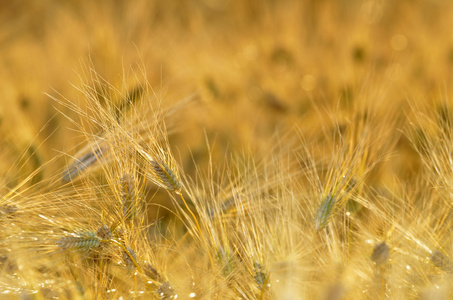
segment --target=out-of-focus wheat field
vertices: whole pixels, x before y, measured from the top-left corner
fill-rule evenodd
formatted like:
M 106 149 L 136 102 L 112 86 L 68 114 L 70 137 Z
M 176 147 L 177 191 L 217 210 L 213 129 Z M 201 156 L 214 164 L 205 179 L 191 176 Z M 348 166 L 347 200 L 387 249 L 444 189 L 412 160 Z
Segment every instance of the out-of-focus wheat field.
M 453 297 L 453 154 L 452 68 L 453 64 L 453 2 L 442 0 L 382 1 L 366 0 L 322 0 L 78 1 L 0 1 L 0 299 L 449 299 Z

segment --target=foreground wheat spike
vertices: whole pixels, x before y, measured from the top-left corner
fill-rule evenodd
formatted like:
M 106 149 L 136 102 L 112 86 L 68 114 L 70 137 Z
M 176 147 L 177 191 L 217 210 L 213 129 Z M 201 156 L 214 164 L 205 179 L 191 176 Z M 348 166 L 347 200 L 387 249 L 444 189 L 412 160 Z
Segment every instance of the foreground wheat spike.
M 145 160 L 145 164 L 149 166 L 150 169 L 146 177 L 155 184 L 170 191 L 180 192 L 181 188 L 181 184 L 177 168 L 169 149 L 169 145 L 164 145 L 162 146 L 155 142 L 156 143 L 152 149 L 145 149 L 141 146 L 137 144 L 137 150 L 141 157 Z
M 5 204 L 0 206 L 0 217 L 2 216 L 11 217 L 18 211 L 18 207 L 15 205 L 11 205 Z
M 134 178 L 132 174 L 128 173 L 123 176 L 122 176 L 120 180 L 121 188 L 121 193 L 123 208 L 123 215 L 126 219 L 130 219 L 134 217 L 136 210 L 136 196 L 134 186 Z
M 98 147 L 89 150 L 89 152 L 85 154 L 70 165 L 63 175 L 62 180 L 65 182 L 69 182 L 73 180 L 82 173 L 89 167 L 96 163 L 105 153 L 107 150 L 107 148 Z
M 221 214 L 226 213 L 231 209 L 233 208 L 235 203 L 235 199 L 232 197 L 222 202 L 220 209 L 220 212 L 217 212 L 216 209 L 212 208 L 207 210 L 207 213 L 210 219 L 214 219 L 219 213 Z
M 92 248 L 97 247 L 99 246 L 101 241 L 99 237 L 97 237 L 95 233 L 91 232 L 87 232 L 87 233 L 80 234 L 76 234 L 72 236 L 70 236 L 64 237 L 57 241 L 57 245 L 62 249 L 64 250 L 75 249 L 88 249 Z
M 100 237 L 100 238 L 104 240 L 108 240 L 111 239 L 113 234 L 112 233 L 110 229 L 107 225 L 103 225 L 96 231 L 96 235 Z
M 231 255 L 229 250 L 228 249 L 225 251 L 224 247 L 220 246 L 218 251 L 217 254 L 217 259 L 219 264 L 222 268 L 222 272 L 225 277 L 227 277 L 233 273 L 235 267 L 234 264 L 235 263 L 233 259 L 234 259 L 233 255 Z
M 325 228 L 327 225 L 332 213 L 336 200 L 334 196 L 330 195 L 327 195 L 322 201 L 319 208 L 318 209 L 315 216 L 315 227 L 318 231 Z
M 262 289 L 264 286 L 267 280 L 267 276 L 265 271 L 263 267 L 258 262 L 254 262 L 254 267 L 256 275 L 254 275 L 254 278 L 260 289 Z
M 162 276 L 159 273 L 150 263 L 144 265 L 143 269 L 145 276 L 152 280 L 151 287 L 156 291 L 157 295 L 163 299 L 168 299 L 173 297 L 174 295 L 174 291 L 169 282 L 166 282 Z M 161 284 L 156 284 L 153 282 L 159 283 Z
M 150 162 L 152 168 L 154 172 L 157 177 L 157 181 L 158 185 L 167 189 L 167 190 L 174 191 L 178 191 L 181 189 L 181 185 L 179 180 L 175 173 L 163 162 L 161 161 L 159 162 L 155 160 L 154 160 Z
M 169 283 L 170 282 L 166 282 L 162 284 L 161 284 L 157 290 L 156 292 L 161 299 L 173 299 L 175 294 L 173 289 Z
M 158 273 L 158 272 L 152 265 L 148 263 L 149 264 L 145 264 L 143 268 L 144 274 L 152 280 L 155 281 L 162 282 L 163 280 L 162 276 Z
M 453 264 L 451 260 L 444 254 L 438 250 L 435 250 L 432 254 L 430 258 L 430 259 L 435 266 L 447 272 L 448 273 L 452 273 L 453 271 Z
M 373 252 L 371 256 L 371 260 L 378 266 L 382 265 L 383 264 L 389 259 L 390 255 L 390 250 L 388 246 L 385 242 L 385 241 L 375 246 Z
M 126 251 L 123 250 L 122 255 L 123 260 L 127 267 L 127 268 L 131 269 L 135 268 L 138 264 L 137 258 L 134 250 L 127 246 L 126 249 Z

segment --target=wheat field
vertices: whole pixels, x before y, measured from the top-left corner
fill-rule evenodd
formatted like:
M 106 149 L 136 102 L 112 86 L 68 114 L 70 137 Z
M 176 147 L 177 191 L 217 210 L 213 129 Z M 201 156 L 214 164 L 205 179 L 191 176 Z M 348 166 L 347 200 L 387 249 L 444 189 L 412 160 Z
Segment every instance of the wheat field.
M 453 86 L 453 2 L 445 0 L 301 0 L 75 1 L 30 0 L 0 2 L 0 281 L 0 299 L 453 299 L 453 104 L 450 99 Z

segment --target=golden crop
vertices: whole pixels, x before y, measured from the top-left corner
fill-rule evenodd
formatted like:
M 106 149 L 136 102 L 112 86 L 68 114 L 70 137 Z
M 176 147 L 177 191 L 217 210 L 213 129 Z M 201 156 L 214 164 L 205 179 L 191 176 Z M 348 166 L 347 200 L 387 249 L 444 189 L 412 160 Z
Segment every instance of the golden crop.
M 0 299 L 453 299 L 453 108 L 450 99 L 453 75 L 453 2 L 442 0 L 391 1 L 387 0 L 279 0 L 59 1 L 42 0 L 36 1 L 3 1 L 0 5 L 0 220 Z

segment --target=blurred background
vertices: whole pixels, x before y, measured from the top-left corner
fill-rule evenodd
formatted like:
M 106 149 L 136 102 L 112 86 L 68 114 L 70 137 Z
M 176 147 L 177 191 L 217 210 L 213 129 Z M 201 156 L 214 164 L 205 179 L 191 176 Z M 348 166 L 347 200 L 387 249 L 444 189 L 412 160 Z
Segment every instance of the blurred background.
M 143 74 L 157 95 L 170 103 L 195 95 L 187 107 L 178 112 L 176 119 L 176 133 L 169 139 L 185 172 L 193 174 L 193 159 L 202 164 L 208 160 L 206 138 L 215 143 L 214 157 L 222 157 L 232 150 L 248 149 L 252 152 L 271 148 L 278 135 L 292 135 L 297 127 L 297 135 L 321 144 L 332 129 L 351 123 L 358 114 L 372 107 L 388 124 L 384 131 L 397 138 L 392 164 L 383 169 L 404 179 L 416 175 L 419 162 L 405 135 L 400 132 L 410 122 L 411 106 L 430 106 L 441 116 L 449 113 L 453 60 L 452 1 L 432 0 L 391 1 L 357 0 L 338 1 L 318 0 L 293 1 L 289 0 L 246 1 L 241 0 L 160 1 L 0 1 L 0 130 L 1 164 L 9 166 L 27 149 L 31 153 L 20 172 L 27 174 L 61 152 L 74 153 L 74 145 L 82 145 L 84 138 L 69 120 L 75 113 L 50 98 L 47 94 L 83 105 L 85 100 L 77 88 L 88 65 L 125 95 L 139 95 L 141 82 L 137 73 Z M 44 171 L 50 174 L 64 167 L 63 159 L 60 165 L 51 166 Z

